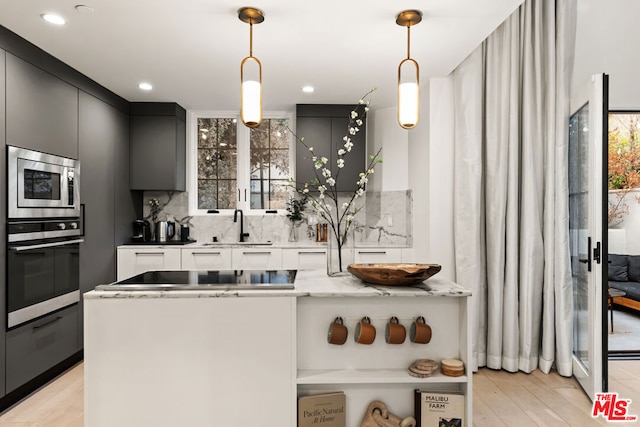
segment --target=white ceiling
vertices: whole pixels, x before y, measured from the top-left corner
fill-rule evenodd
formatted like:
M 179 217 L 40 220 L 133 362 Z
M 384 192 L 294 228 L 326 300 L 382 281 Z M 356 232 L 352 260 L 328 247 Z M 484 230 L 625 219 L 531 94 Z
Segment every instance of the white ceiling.
M 395 16 L 404 9 L 422 9 L 424 21 L 411 29 L 411 56 L 420 63 L 422 87 L 426 85 L 429 77 L 446 76 L 524 0 L 321 0 L 280 0 L 248 2 L 233 0 L 0 0 L 0 24 L 30 41 L 129 101 L 177 102 L 187 109 L 239 110 L 239 64 L 249 51 L 249 26 L 238 19 L 236 10 L 247 5 L 264 10 L 265 22 L 254 27 L 254 54 L 263 64 L 263 95 L 265 111 L 292 110 L 295 103 L 354 103 L 373 86 L 379 88 L 372 99 L 373 108 L 395 105 L 397 66 L 406 55 L 406 28 L 395 24 Z M 66 17 L 67 25 L 59 28 L 46 23 L 39 16 L 45 12 L 55 12 Z M 153 92 L 141 92 L 136 85 L 143 80 L 153 83 Z M 313 94 L 302 94 L 301 87 L 309 84 L 317 88 Z M 74 7 L 79 4 L 89 5 L 95 12 L 79 12 Z

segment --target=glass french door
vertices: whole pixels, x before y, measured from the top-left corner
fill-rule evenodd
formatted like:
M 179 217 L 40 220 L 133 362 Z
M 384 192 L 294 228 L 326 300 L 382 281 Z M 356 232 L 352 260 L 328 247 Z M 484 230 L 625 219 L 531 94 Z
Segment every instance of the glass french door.
M 572 99 L 569 126 L 569 198 L 571 267 L 573 292 L 573 373 L 592 401 L 596 393 L 607 391 L 607 351 L 606 290 L 603 286 L 607 265 L 601 261 L 607 254 L 606 239 L 602 238 L 606 227 L 605 198 L 607 194 L 607 147 L 608 75 L 593 75 L 590 83 L 576 99 Z

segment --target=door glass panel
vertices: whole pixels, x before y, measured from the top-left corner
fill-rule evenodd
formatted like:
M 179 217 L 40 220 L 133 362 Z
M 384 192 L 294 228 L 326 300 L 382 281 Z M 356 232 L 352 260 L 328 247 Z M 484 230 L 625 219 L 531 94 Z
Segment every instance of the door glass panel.
M 586 104 L 571 116 L 569 126 L 569 195 L 571 267 L 572 279 L 574 312 L 573 327 L 573 352 L 575 356 L 583 365 L 586 370 L 590 371 L 589 348 L 589 325 L 588 288 L 589 282 L 588 259 L 589 245 L 588 241 L 589 229 L 589 179 L 590 173 L 589 150 L 589 105 Z

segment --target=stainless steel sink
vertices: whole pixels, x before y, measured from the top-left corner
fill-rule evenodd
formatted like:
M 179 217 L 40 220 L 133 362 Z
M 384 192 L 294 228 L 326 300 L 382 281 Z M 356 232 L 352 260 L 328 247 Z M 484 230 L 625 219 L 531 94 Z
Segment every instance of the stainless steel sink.
M 202 246 L 214 247 L 229 246 L 268 246 L 273 245 L 273 242 L 206 242 L 208 243 L 203 243 Z

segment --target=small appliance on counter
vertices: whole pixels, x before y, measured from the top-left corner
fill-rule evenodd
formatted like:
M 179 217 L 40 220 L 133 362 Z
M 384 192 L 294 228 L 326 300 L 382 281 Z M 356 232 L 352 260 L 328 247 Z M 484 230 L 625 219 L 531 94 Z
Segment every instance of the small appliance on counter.
M 133 228 L 132 242 L 138 243 L 151 241 L 151 227 L 149 221 L 145 220 L 136 220 L 132 222 Z
M 176 231 L 175 222 L 171 221 L 158 221 L 155 225 L 155 241 L 162 243 L 173 240 Z

